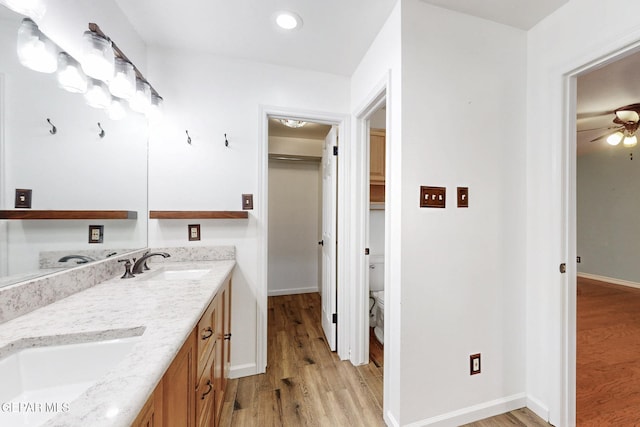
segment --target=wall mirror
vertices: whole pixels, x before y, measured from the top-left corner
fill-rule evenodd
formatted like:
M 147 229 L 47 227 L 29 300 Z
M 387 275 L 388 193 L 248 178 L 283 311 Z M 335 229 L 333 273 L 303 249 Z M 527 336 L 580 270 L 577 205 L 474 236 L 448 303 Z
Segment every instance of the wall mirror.
M 70 93 L 58 87 L 55 73 L 47 74 L 37 72 L 20 65 L 16 50 L 17 35 L 23 16 L 0 6 L 0 185 L 1 210 L 22 211 L 58 210 L 125 211 L 132 213 L 128 219 L 0 219 L 0 287 L 89 262 L 147 246 L 147 157 L 148 123 L 143 115 L 128 111 L 125 119 L 111 120 L 106 111 L 88 106 L 82 94 Z M 16 189 L 31 189 L 31 209 L 15 209 Z

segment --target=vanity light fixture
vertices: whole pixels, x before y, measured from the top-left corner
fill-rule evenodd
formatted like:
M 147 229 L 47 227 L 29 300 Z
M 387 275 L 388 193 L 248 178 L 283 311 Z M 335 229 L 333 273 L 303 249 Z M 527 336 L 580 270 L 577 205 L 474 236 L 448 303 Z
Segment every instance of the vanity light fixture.
M 150 119 L 155 120 L 161 118 L 163 114 L 162 107 L 163 102 L 163 98 L 155 93 L 151 93 L 151 104 L 147 114 Z
M 290 119 L 279 119 L 280 122 L 284 125 L 291 128 L 299 128 L 304 126 L 308 123 L 303 121 Z
M 295 13 L 288 11 L 280 11 L 275 14 L 275 21 L 279 28 L 286 30 L 290 30 L 299 29 L 302 25 L 302 20 L 300 16 Z
M 17 44 L 17 52 L 19 60 L 22 65 L 35 71 L 46 73 L 52 73 L 56 71 L 57 67 L 57 46 L 41 32 L 35 22 L 28 18 L 24 18 L 18 31 Z
M 82 66 L 85 73 L 89 76 L 105 82 L 109 81 L 113 78 L 114 72 L 114 66 L 115 60 L 111 41 L 108 38 L 89 30 L 84 32 L 83 37 L 83 47 L 81 60 Z
M 44 15 L 46 11 L 46 5 L 44 0 L 3 0 L 2 2 L 10 9 L 18 13 L 29 17 L 34 20 L 39 21 Z
M 96 79 L 90 78 L 88 81 L 88 85 L 87 90 L 84 96 L 86 101 L 89 106 L 96 108 L 101 108 L 105 109 L 111 105 L 111 96 L 109 92 L 106 84 L 102 81 Z
M 116 57 L 114 65 L 114 74 L 109 86 L 109 90 L 114 96 L 125 99 L 129 99 L 134 95 L 136 88 L 136 74 L 133 65 L 128 61 L 120 57 Z
M 73 93 L 85 93 L 87 89 L 87 78 L 80 65 L 75 59 L 65 52 L 60 52 L 58 55 L 58 64 L 57 79 L 59 87 Z

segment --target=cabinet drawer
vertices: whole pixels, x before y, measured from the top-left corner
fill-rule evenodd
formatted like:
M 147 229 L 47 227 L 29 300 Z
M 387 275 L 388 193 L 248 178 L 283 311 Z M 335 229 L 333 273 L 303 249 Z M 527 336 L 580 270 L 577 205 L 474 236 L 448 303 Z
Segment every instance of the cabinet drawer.
M 216 339 L 217 316 L 216 303 L 215 297 L 206 310 L 198 324 L 197 345 L 197 378 L 200 378 L 202 374 Z
M 214 408 L 216 391 L 213 375 L 213 369 L 215 353 L 215 345 L 214 350 L 210 353 L 198 382 L 195 393 L 196 409 L 196 415 L 197 419 L 196 426 L 201 427 L 209 427 L 213 425 Z

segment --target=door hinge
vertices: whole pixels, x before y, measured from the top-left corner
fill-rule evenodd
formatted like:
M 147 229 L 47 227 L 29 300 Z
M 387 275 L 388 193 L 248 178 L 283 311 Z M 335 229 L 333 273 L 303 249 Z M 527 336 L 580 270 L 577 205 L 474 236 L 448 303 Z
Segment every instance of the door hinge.
M 333 146 L 333 155 L 336 156 L 338 155 L 338 146 Z
M 365 255 L 369 255 L 370 254 L 370 250 L 369 248 L 365 248 L 364 253 Z
M 566 263 L 561 263 L 559 267 L 560 274 L 561 273 L 563 274 L 566 273 Z
M 337 313 L 334 313 L 332 316 L 332 323 L 335 324 L 337 323 Z

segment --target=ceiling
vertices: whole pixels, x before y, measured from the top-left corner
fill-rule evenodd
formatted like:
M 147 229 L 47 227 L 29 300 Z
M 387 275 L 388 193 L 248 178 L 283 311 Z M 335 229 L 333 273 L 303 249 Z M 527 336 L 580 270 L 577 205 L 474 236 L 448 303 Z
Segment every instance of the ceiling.
M 611 131 L 607 132 L 607 127 L 614 126 L 613 120 L 615 116 L 613 110 L 626 105 L 640 102 L 640 54 L 636 53 L 583 75 L 579 76 L 577 80 L 577 136 L 578 156 L 600 149 L 621 149 L 622 145 L 614 147 L 609 146 L 604 138 L 594 142 L 590 141 Z
M 331 126 L 317 123 L 307 122 L 303 127 L 297 128 L 292 128 L 284 125 L 277 119 L 271 118 L 269 119 L 268 130 L 269 136 L 288 137 L 294 138 L 315 139 L 324 140 L 326 136 L 331 128 Z
M 343 75 L 350 76 L 388 17 L 397 0 L 231 0 L 162 0 L 161 5 L 155 0 L 115 0 L 147 45 L 191 50 Z M 502 23 L 527 30 L 569 0 L 421 0 L 427 3 Z M 274 13 L 280 10 L 289 10 L 301 16 L 303 23 L 302 28 L 289 32 L 277 29 L 272 21 Z
M 525 30 L 530 29 L 541 20 L 569 1 L 570 0 L 454 0 L 421 0 L 426 3 L 482 18 Z

